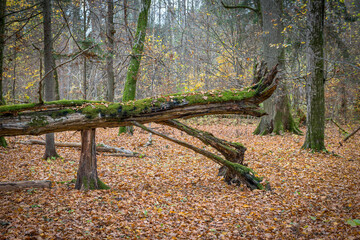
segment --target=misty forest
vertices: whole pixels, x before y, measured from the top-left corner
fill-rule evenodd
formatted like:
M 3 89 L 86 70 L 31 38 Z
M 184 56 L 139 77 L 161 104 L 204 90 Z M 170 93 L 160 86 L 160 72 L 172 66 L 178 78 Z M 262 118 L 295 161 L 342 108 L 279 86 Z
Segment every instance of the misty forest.
M 358 239 L 360 232 L 360 4 L 357 0 L 55 0 L 0 0 L 0 239 Z

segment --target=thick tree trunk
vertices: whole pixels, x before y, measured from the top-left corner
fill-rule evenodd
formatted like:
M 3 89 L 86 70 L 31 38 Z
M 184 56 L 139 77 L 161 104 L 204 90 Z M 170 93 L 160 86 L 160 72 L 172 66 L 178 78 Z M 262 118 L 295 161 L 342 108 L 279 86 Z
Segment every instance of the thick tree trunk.
M 107 101 L 112 102 L 114 101 L 114 87 L 115 81 L 113 64 L 114 52 L 114 36 L 115 34 L 113 17 L 114 13 L 114 5 L 113 0 L 107 0 L 107 33 L 108 55 L 106 59 L 108 61 L 106 62 L 107 78 L 108 82 L 107 87 Z
M 54 60 L 52 52 L 52 39 L 51 16 L 51 0 L 44 0 L 43 5 L 43 12 L 44 16 L 43 20 L 44 32 L 44 54 L 45 74 L 51 71 L 54 65 Z M 56 86 L 54 76 L 54 74 L 48 74 L 44 81 L 45 99 L 47 101 L 51 101 L 55 100 L 56 94 Z M 54 133 L 48 133 L 46 136 L 46 148 L 43 157 L 45 159 L 53 157 L 58 157 L 58 154 L 56 152 L 54 140 L 55 140 Z
M 82 143 L 80 160 L 77 174 L 77 178 L 75 186 L 75 189 L 82 190 L 105 189 L 109 189 L 109 187 L 104 184 L 98 177 L 97 170 L 96 147 L 95 140 L 95 129 L 82 130 L 81 133 L 81 145 Z
M 324 43 L 323 34 L 325 10 L 325 0 L 311 0 L 308 2 L 307 17 L 307 25 L 308 29 L 307 36 L 308 47 L 307 54 L 307 63 L 308 73 L 309 73 L 306 86 L 307 102 L 307 129 L 305 142 L 302 147 L 306 149 L 311 149 L 317 151 L 325 150 L 324 139 L 325 117 L 324 81 L 324 56 L 323 49 Z
M 6 103 L 3 97 L 3 62 L 4 58 L 5 38 L 5 20 L 6 4 L 6 0 L 2 0 L 1 2 L 0 0 L 0 105 L 5 105 Z M 7 143 L 4 137 L 0 136 L 0 146 L 5 147 L 7 147 Z
M 136 95 L 136 87 L 139 70 L 142 55 L 144 46 L 144 42 L 146 34 L 146 30 L 147 26 L 149 9 L 150 9 L 151 0 L 141 0 L 140 11 L 137 24 L 137 29 L 134 41 L 134 45 L 132 49 L 132 52 L 129 66 L 128 68 L 126 80 L 123 93 L 123 99 L 122 97 L 123 103 L 130 100 L 134 100 Z M 126 127 L 119 128 L 119 133 L 123 133 L 126 132 Z M 132 130 L 129 131 L 132 132 Z
M 262 21 L 263 33 L 263 59 L 269 66 L 273 66 L 279 63 L 279 69 L 284 69 L 285 65 L 284 56 L 284 50 L 283 46 L 284 38 L 282 33 L 283 29 L 282 17 L 283 13 L 282 0 L 261 0 Z M 291 115 L 289 99 L 287 93 L 286 83 L 282 81 L 279 86 L 278 90 L 267 100 L 263 103 L 264 109 L 269 115 L 262 117 L 258 126 L 254 132 L 254 134 L 261 135 L 272 134 L 270 133 L 280 134 L 285 131 L 289 131 L 298 134 L 302 133 L 297 127 Z
M 19 190 L 19 189 L 28 188 L 51 188 L 51 181 L 45 180 L 47 181 L 38 180 L 40 181 L 29 181 L 11 182 L 0 182 L 0 191 Z

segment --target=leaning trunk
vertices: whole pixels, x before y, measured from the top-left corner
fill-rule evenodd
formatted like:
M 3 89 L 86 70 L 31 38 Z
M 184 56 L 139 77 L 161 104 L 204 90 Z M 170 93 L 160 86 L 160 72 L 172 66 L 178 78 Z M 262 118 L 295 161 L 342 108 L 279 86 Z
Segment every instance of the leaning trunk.
M 306 86 L 307 102 L 307 128 L 306 137 L 303 148 L 308 148 L 317 151 L 325 150 L 324 140 L 325 116 L 324 82 L 324 60 L 323 47 L 324 43 L 323 36 L 324 19 L 325 11 L 325 0 L 312 0 L 308 2 L 307 19 L 307 28 L 308 26 L 307 39 L 308 44 L 307 57 L 308 77 Z
M 82 143 L 80 159 L 77 175 L 77 179 L 76 182 L 75 189 L 82 190 L 105 189 L 110 188 L 99 180 L 97 170 L 96 148 L 95 139 L 95 129 L 90 129 L 88 130 L 82 130 L 81 133 L 81 145 Z
M 139 69 L 142 55 L 144 46 L 144 42 L 146 34 L 146 30 L 147 26 L 149 9 L 150 9 L 151 0 L 141 0 L 141 4 L 140 8 L 141 10 L 138 18 L 137 29 L 135 37 L 134 45 L 132 51 L 130 62 L 127 73 L 126 81 L 124 86 L 123 99 L 122 97 L 123 102 L 129 101 L 135 99 L 136 91 L 136 86 Z M 121 127 L 118 133 L 122 133 L 126 132 L 126 127 Z M 132 130 L 129 131 L 132 132 Z

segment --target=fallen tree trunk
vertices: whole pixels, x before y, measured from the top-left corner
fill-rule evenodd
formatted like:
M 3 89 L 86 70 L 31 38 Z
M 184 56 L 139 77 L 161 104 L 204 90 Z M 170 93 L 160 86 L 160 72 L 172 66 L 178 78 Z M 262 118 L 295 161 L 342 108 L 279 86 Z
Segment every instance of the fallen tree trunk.
M 240 164 L 229 161 L 218 156 L 217 155 L 203 149 L 194 146 L 185 142 L 178 140 L 166 135 L 155 131 L 137 122 L 133 122 L 134 125 L 139 127 L 146 131 L 162 137 L 168 140 L 190 149 L 207 157 L 217 163 L 230 169 L 232 173 L 236 175 L 241 183 L 243 183 L 247 186 L 252 189 L 266 189 L 261 183 L 262 179 L 256 176 L 256 173 L 251 169 L 247 167 Z
M 101 152 L 106 152 L 121 153 L 125 156 L 135 156 L 139 155 L 138 153 L 127 150 L 121 147 L 121 148 L 116 147 L 112 147 L 101 143 L 96 146 L 96 151 Z M 68 147 L 81 148 L 81 143 L 71 142 L 55 142 L 55 146 L 62 147 Z M 16 143 L 27 145 L 45 145 L 46 143 L 45 141 L 41 140 L 34 139 L 30 139 L 26 141 L 20 141 Z
M 104 189 L 108 188 L 97 176 L 97 167 L 95 139 L 95 129 L 101 127 L 114 127 L 134 125 L 147 128 L 141 124 L 152 122 L 163 122 L 171 119 L 196 117 L 205 115 L 224 114 L 237 114 L 250 115 L 258 117 L 265 115 L 264 111 L 260 109 L 259 104 L 271 96 L 277 86 L 279 80 L 275 78 L 277 71 L 277 65 L 270 72 L 266 71 L 264 75 L 258 76 L 261 80 L 257 84 L 242 90 L 209 91 L 203 92 L 177 94 L 120 103 L 114 103 L 87 101 L 60 101 L 41 104 L 8 105 L 0 106 L 0 136 L 33 135 L 39 135 L 47 133 L 76 130 L 81 130 L 82 143 L 81 148 L 81 155 L 75 188 L 83 190 L 92 189 Z M 229 161 L 209 152 L 173 138 L 163 135 L 165 138 L 198 152 L 227 167 L 252 189 L 264 189 L 261 181 L 252 170 L 240 164 Z M 155 134 L 162 136 L 159 132 L 149 130 Z M 220 141 L 223 147 L 228 144 Z
M 37 181 L 28 181 L 10 182 L 0 182 L 0 191 L 16 190 L 20 189 L 29 188 L 51 188 L 52 183 L 50 182 L 52 181 L 44 180 L 39 180 Z
M 187 118 L 206 115 L 221 114 L 237 114 L 250 115 L 259 117 L 266 114 L 258 105 L 270 96 L 276 88 L 277 84 L 275 77 L 277 71 L 274 67 L 263 79 L 260 83 L 251 87 L 241 90 L 212 91 L 192 93 L 177 94 L 160 97 L 149 98 L 135 101 L 131 101 L 124 103 L 114 103 L 82 101 L 65 101 L 49 102 L 43 105 L 29 104 L 0 106 L 0 136 L 33 135 L 40 135 L 46 133 L 87 129 L 103 127 L 115 127 L 132 125 L 132 121 L 136 121 L 142 124 L 152 122 L 156 122 L 179 118 Z

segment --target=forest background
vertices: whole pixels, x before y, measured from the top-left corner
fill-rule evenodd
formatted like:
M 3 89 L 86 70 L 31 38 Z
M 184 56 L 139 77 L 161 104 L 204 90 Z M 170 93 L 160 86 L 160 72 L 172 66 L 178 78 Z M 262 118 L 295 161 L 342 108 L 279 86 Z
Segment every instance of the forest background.
M 115 130 L 100 130 L 96 141 L 145 153 L 147 157 L 136 160 L 99 155 L 99 175 L 112 189 L 101 192 L 80 192 L 73 190 L 73 179 L 76 174 L 76 161 L 79 157 L 79 151 L 59 148 L 60 159 L 50 158 L 45 161 L 37 154 L 43 150 L 38 146 L 24 146 L 18 143 L 29 137 L 8 137 L 10 148 L 1 148 L 1 164 L 0 174 L 3 181 L 46 179 L 53 181 L 55 188 L 46 190 L 33 189 L 3 193 L 0 215 L 1 234 L 8 237 L 73 238 L 127 237 L 186 238 L 194 237 L 213 238 L 270 238 L 275 237 L 286 238 L 347 237 L 354 240 L 359 233 L 358 175 L 359 167 L 358 139 L 354 138 L 343 147 L 337 145 L 343 137 L 343 130 L 338 130 L 339 126 L 350 132 L 358 122 L 360 113 L 359 74 L 359 34 L 360 2 L 353 0 L 328 0 L 326 4 L 324 31 L 324 73 L 326 118 L 341 125 L 326 128 L 326 153 L 311 153 L 300 149 L 304 141 L 303 136 L 282 132 L 280 136 L 254 136 L 256 121 L 237 117 L 228 119 L 206 117 L 186 122 L 228 140 L 242 142 L 248 147 L 246 163 L 272 183 L 273 193 L 258 191 L 248 192 L 245 188 L 226 185 L 216 177 L 217 166 L 192 153 L 156 138 L 154 146 L 146 148 L 147 134 L 136 129 L 137 138 L 118 137 Z M 144 50 L 137 83 L 136 99 L 178 92 L 200 92 L 216 89 L 236 89 L 251 85 L 257 63 L 265 58 L 263 37 L 270 33 L 263 31 L 264 23 L 259 16 L 259 1 L 153 0 L 150 9 Z M 116 102 L 123 100 L 125 82 L 133 46 L 138 41 L 135 37 L 141 1 L 101 1 L 53 0 L 52 4 L 53 58 L 57 67 L 54 75 L 57 85 L 58 99 L 110 100 Z M 38 102 L 39 83 L 46 71 L 44 67 L 43 7 L 40 1 L 8 1 L 6 8 L 5 37 L 2 82 L 4 100 L 9 104 Z M 279 2 L 283 11 L 281 20 L 283 43 L 265 46 L 282 51 L 281 81 L 286 90 L 292 113 L 304 134 L 306 130 L 302 125 L 306 111 L 306 83 L 309 77 L 307 66 L 308 43 L 307 38 L 307 1 L 285 0 Z M 80 142 L 77 133 L 57 133 L 57 140 Z M 169 129 L 155 125 L 155 129 L 170 132 L 177 137 L 200 147 L 199 143 Z M 109 98 L 109 65 L 114 69 L 113 99 Z M 109 11 L 109 3 L 114 4 L 113 12 Z M 114 24 L 108 25 L 112 15 Z M 280 23 L 270 22 L 274 27 Z
M 262 43 L 261 39 L 262 33 L 258 15 L 253 11 L 245 8 L 233 9 L 225 9 L 219 1 L 152 1 L 149 17 L 148 28 L 138 81 L 136 99 L 178 92 L 233 88 L 240 88 L 251 84 L 255 64 L 261 60 Z M 53 18 L 54 54 L 56 65 L 69 60 L 86 47 L 97 46 L 75 60 L 57 69 L 59 95 L 60 99 L 80 99 L 101 100 L 106 99 L 107 84 L 106 57 L 113 57 L 115 82 L 114 91 L 114 100 L 119 102 L 122 98 L 129 58 L 133 44 L 138 14 L 137 1 L 117 1 L 114 6 L 114 50 L 109 52 L 107 33 L 107 3 L 99 1 L 53 1 Z M 326 116 L 346 122 L 359 116 L 359 29 L 359 16 L 360 3 L 356 1 L 326 1 L 325 42 Z M 7 12 L 15 12 L 7 17 L 3 81 L 4 98 L 8 104 L 31 102 L 36 102 L 38 98 L 38 83 L 43 75 L 43 51 L 42 6 L 35 1 L 8 1 Z M 306 78 L 306 34 L 305 27 L 306 3 L 302 1 L 283 1 L 283 27 L 284 43 L 273 47 L 285 49 L 284 59 L 286 63 L 282 76 L 287 86 L 293 113 L 306 112 L 305 90 Z M 227 1 L 227 5 L 240 5 L 239 1 Z M 256 3 L 245 1 L 248 6 Z

